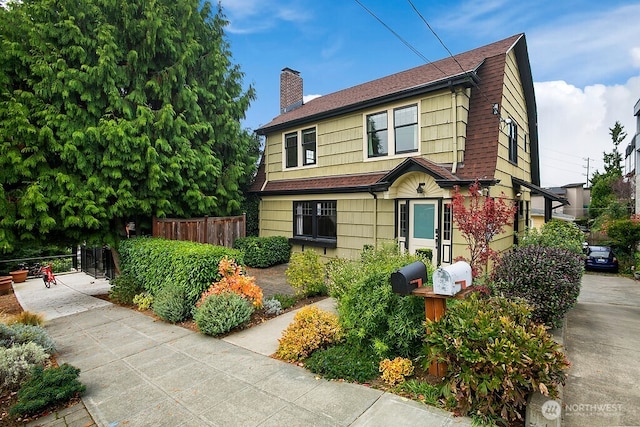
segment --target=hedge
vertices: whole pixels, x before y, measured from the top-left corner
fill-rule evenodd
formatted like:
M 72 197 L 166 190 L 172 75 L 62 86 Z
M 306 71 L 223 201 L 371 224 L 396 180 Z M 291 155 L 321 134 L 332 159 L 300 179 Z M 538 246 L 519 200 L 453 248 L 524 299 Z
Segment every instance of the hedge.
M 203 292 L 214 282 L 219 280 L 218 263 L 225 256 L 236 260 L 239 264 L 243 263 L 243 255 L 241 251 L 225 247 L 186 241 L 180 241 L 140 237 L 122 240 L 119 245 L 120 265 L 121 273 L 129 275 L 132 279 L 141 283 L 145 290 L 155 296 L 162 289 L 168 284 L 173 284 L 183 288 L 189 301 L 194 304 Z
M 286 237 L 282 236 L 258 237 L 251 236 L 235 239 L 233 247 L 244 252 L 244 263 L 248 266 L 258 268 L 264 268 L 289 262 L 291 254 L 291 246 Z

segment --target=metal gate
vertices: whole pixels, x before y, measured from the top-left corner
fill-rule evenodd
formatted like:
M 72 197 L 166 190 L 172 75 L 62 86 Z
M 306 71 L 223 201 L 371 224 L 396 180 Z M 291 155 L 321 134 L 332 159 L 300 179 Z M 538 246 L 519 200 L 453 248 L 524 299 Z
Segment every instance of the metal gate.
M 115 267 L 112 255 L 111 250 L 108 246 L 98 247 L 91 247 L 81 246 L 81 270 L 95 278 L 102 278 L 104 277 L 110 279 L 114 278 Z

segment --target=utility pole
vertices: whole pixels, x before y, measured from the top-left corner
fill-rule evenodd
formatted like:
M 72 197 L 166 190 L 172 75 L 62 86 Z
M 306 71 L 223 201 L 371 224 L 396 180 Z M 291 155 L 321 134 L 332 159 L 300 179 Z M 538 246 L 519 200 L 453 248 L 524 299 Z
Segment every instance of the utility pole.
M 590 159 L 588 156 L 587 158 L 583 158 L 584 161 L 586 161 L 586 166 L 582 166 L 587 169 L 586 170 L 587 184 L 587 188 L 591 187 L 590 186 L 590 161 L 596 159 Z

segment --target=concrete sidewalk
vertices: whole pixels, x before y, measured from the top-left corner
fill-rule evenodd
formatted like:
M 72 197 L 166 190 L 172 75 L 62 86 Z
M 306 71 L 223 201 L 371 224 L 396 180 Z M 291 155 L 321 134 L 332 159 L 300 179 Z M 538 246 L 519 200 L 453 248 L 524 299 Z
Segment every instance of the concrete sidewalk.
M 254 426 L 471 426 L 469 418 L 455 418 L 448 412 L 363 386 L 320 379 L 305 369 L 267 357 L 287 323 L 271 321 L 221 340 L 203 335 L 94 298 L 89 295 L 104 293 L 105 284 L 79 273 L 60 277 L 63 282 L 47 290 L 40 279 L 16 286 L 16 294 L 24 309 L 43 313 L 48 320 L 47 329 L 58 346 L 58 362 L 71 364 L 81 369 L 81 381 L 88 387 L 82 401 L 98 426 Z M 40 420 L 35 425 L 68 425 L 54 418 L 50 420 Z

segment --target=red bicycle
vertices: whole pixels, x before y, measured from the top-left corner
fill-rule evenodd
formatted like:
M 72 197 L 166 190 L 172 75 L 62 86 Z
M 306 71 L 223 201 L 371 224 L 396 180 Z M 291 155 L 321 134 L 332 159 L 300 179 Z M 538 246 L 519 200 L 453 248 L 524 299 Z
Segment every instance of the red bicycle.
M 53 273 L 51 264 L 42 267 L 41 270 L 42 276 L 44 283 L 47 288 L 50 288 L 51 284 L 57 285 L 57 281 L 55 276 Z

